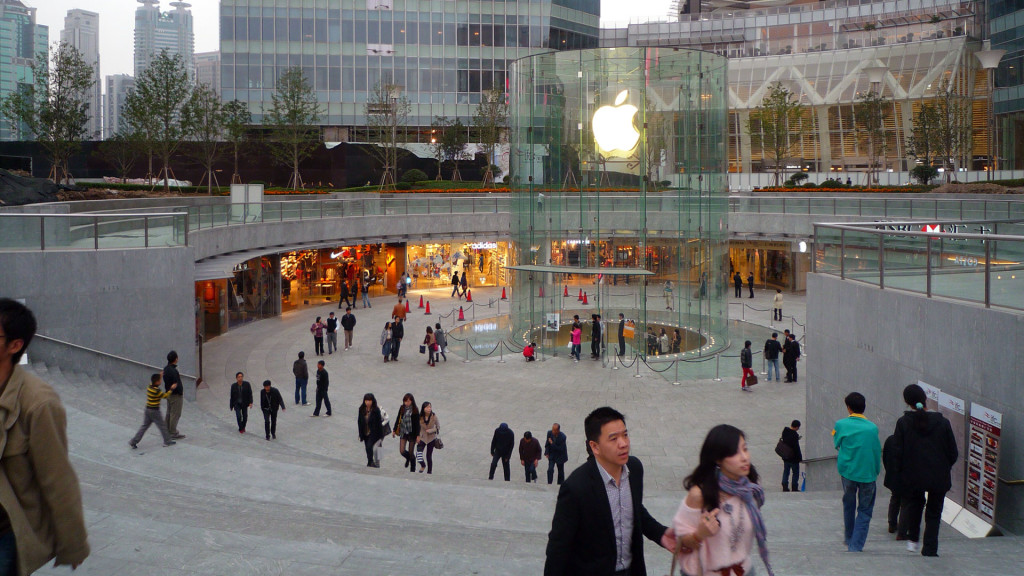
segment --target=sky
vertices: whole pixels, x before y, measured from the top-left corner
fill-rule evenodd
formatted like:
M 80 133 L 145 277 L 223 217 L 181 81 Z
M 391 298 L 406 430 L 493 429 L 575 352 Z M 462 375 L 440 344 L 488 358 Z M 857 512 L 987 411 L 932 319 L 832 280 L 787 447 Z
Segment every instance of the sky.
M 50 43 L 60 41 L 60 32 L 64 27 L 64 19 L 68 10 L 78 8 L 100 13 L 100 53 L 101 77 L 118 73 L 133 74 L 134 11 L 138 4 L 136 0 L 21 0 L 28 6 L 37 8 L 37 23 L 49 26 Z M 642 22 L 667 19 L 671 0 L 602 0 L 602 25 L 623 25 L 630 22 Z M 194 25 L 196 52 L 218 51 L 219 18 L 219 0 L 191 0 Z M 164 10 L 171 10 L 170 0 L 162 0 L 161 4 Z

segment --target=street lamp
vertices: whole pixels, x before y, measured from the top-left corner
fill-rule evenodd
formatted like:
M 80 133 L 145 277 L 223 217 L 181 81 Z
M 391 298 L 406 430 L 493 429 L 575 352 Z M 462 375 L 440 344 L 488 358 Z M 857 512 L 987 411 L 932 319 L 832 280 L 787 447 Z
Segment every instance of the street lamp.
M 1005 54 L 1007 50 L 994 50 L 989 49 L 976 52 L 974 52 L 982 68 L 987 71 L 988 99 L 988 148 L 989 157 L 988 168 L 988 180 L 992 180 L 994 171 L 997 164 L 996 160 L 998 151 L 995 134 L 996 130 L 996 124 L 994 110 L 994 75 L 1001 59 Z
M 870 66 L 863 69 L 868 77 L 870 87 L 870 91 L 876 98 L 881 96 L 881 85 L 888 71 L 887 66 Z M 870 126 L 871 134 L 868 140 L 869 150 L 869 158 L 868 187 L 877 182 L 875 160 L 875 126 Z M 875 121 L 874 116 L 881 111 L 873 111 L 871 122 Z

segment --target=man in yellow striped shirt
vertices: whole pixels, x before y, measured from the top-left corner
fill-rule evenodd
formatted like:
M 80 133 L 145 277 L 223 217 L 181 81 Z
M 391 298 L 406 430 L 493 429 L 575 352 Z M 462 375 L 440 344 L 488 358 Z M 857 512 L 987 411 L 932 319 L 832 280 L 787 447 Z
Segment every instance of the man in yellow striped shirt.
M 161 400 L 168 397 L 179 384 L 172 384 L 171 389 L 166 391 L 161 391 L 160 386 L 162 379 L 162 373 L 154 373 L 151 377 L 151 383 L 147 388 L 147 394 L 146 407 L 144 411 L 144 421 L 135 435 L 129 443 L 134 450 L 151 424 L 156 424 L 162 435 L 164 442 L 164 446 L 170 446 L 176 443 L 171 437 L 166 423 L 161 414 L 160 407 Z

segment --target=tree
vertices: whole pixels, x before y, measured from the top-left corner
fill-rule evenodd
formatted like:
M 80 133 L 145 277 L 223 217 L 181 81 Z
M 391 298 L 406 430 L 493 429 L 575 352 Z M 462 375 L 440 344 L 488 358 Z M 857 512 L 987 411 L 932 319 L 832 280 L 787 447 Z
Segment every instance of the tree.
M 232 149 L 233 159 L 233 170 L 231 184 L 242 183 L 238 168 L 239 147 L 247 140 L 252 121 L 251 114 L 246 104 L 238 100 L 233 100 L 223 105 L 223 125 L 225 139 Z
M 435 179 L 439 181 L 442 180 L 441 168 L 442 164 L 445 159 L 444 134 L 452 127 L 452 121 L 445 116 L 436 116 L 431 124 L 431 134 L 430 149 L 434 157 L 437 161 L 437 175 Z
M 191 96 L 192 90 L 183 58 L 180 54 L 169 54 L 165 48 L 139 76 L 134 90 L 126 100 L 123 116 L 135 133 L 139 135 L 144 148 L 148 148 L 150 159 L 150 178 L 152 178 L 152 159 L 156 156 L 161 162 L 161 169 L 157 176 L 162 175 L 165 193 L 169 193 L 170 186 L 169 182 L 172 177 L 171 160 L 186 136 L 186 129 L 183 123 L 183 108 Z
M 132 90 L 125 99 L 122 110 L 123 133 L 126 139 L 136 151 L 145 155 L 147 162 L 147 168 L 146 177 L 152 186 L 154 174 L 153 168 L 156 151 L 155 142 L 157 129 L 155 116 L 151 114 L 147 103 L 139 92 Z
M 132 135 L 123 131 L 119 131 L 99 144 L 99 155 L 113 166 L 122 182 L 126 181 L 128 175 L 138 158 L 139 148 L 138 143 L 133 140 Z
M 201 84 L 193 90 L 189 99 L 182 108 L 182 122 L 185 133 L 192 144 L 190 154 L 204 167 L 208 190 L 208 195 L 212 195 L 215 162 L 221 154 L 220 144 L 224 131 L 224 118 L 223 105 L 217 93 L 208 85 Z
M 926 167 L 931 168 L 933 163 L 938 141 L 940 126 L 939 112 L 934 105 L 927 103 L 922 105 L 913 123 L 913 131 L 906 143 L 907 154 L 922 165 L 917 168 Z M 932 173 L 926 171 L 918 171 L 919 176 L 923 177 Z M 935 176 L 927 176 L 929 180 Z M 924 180 L 922 184 L 928 184 Z
M 24 85 L 0 102 L 0 113 L 23 138 L 33 136 L 47 153 L 52 163 L 51 177 L 57 184 L 70 181 L 69 158 L 78 151 L 85 136 L 89 113 L 89 95 L 94 83 L 94 69 L 84 61 L 80 51 L 62 41 L 49 53 L 39 53 L 31 66 L 33 83 Z
M 483 186 L 494 185 L 494 175 L 491 167 L 493 163 L 495 151 L 508 125 L 508 104 L 505 94 L 501 89 L 497 87 L 483 93 L 474 115 L 474 124 L 478 130 L 481 147 L 486 157 L 486 167 L 482 182 Z
M 888 148 L 885 130 L 885 122 L 892 108 L 890 100 L 872 90 L 857 96 L 854 111 L 855 121 L 858 133 L 862 141 L 868 148 L 868 187 L 878 182 L 878 173 Z
M 300 163 L 312 155 L 321 140 L 321 134 L 318 124 L 320 113 L 320 107 L 315 94 L 307 78 L 300 67 L 293 67 L 286 70 L 277 82 L 277 88 L 272 97 L 272 105 L 265 118 L 266 125 L 270 130 L 269 151 L 276 161 L 291 168 L 292 174 L 288 183 L 289 187 L 299 188 L 304 187 L 300 172 Z
M 444 158 L 453 162 L 454 168 L 452 177 L 452 181 L 461 181 L 461 177 L 458 166 L 458 162 L 463 154 L 468 143 L 468 134 L 466 126 L 461 121 L 461 119 L 456 118 L 449 128 L 445 130 L 441 139 Z
M 806 108 L 796 99 L 795 94 L 779 83 L 775 83 L 770 86 L 760 106 L 752 112 L 746 128 L 753 144 L 761 147 L 763 156 L 771 159 L 773 163 L 773 182 L 777 187 L 784 178 L 786 159 L 793 157 L 801 147 L 801 141 L 809 129 L 802 120 Z
M 369 141 L 377 145 L 370 149 L 383 167 L 381 187 L 395 184 L 395 177 L 399 154 L 398 144 L 406 125 L 411 106 L 407 98 L 401 94 L 401 87 L 392 83 L 378 82 L 374 87 L 365 106 L 367 120 Z
M 910 175 L 922 185 L 928 185 L 932 179 L 934 179 L 938 174 L 938 170 L 934 167 L 930 165 L 919 165 L 910 170 Z
M 958 94 L 953 86 L 949 81 L 944 79 L 940 84 L 935 106 L 939 120 L 936 147 L 936 154 L 942 163 L 948 183 L 970 152 L 972 147 L 972 118 L 973 110 L 970 98 Z

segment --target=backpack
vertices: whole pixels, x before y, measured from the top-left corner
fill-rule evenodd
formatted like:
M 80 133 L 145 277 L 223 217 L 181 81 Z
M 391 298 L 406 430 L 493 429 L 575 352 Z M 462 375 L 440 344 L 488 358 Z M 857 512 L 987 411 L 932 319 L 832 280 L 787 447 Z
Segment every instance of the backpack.
M 383 434 L 385 437 L 391 434 L 392 430 L 389 416 L 387 412 L 383 407 L 378 407 L 381 414 L 382 428 Z

